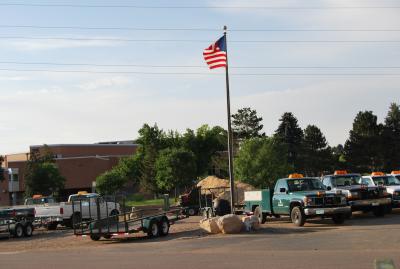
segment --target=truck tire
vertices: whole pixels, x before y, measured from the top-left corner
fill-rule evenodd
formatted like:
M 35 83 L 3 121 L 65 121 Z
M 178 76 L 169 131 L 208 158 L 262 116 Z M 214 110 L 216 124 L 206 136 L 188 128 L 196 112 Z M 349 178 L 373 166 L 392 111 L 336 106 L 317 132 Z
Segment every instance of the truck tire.
M 337 214 L 332 216 L 332 221 L 336 224 L 343 224 L 346 218 L 347 217 L 343 214 Z
M 147 232 L 148 237 L 150 238 L 157 237 L 159 234 L 159 224 L 156 220 L 152 220 L 149 225 Z
M 261 207 L 257 206 L 254 210 L 253 214 L 258 218 L 260 223 L 263 224 L 266 222 L 266 214 L 263 213 L 261 209 Z
M 78 228 L 80 223 L 81 223 L 82 219 L 81 215 L 78 211 L 77 213 L 74 213 L 71 217 L 71 228 Z
M 13 233 L 14 237 L 19 238 L 21 238 L 24 234 L 24 229 L 22 225 L 23 224 L 17 223 L 15 226 L 14 231 L 13 229 Z
M 50 223 L 46 226 L 47 230 L 56 230 L 58 225 L 58 223 L 57 222 L 54 222 Z
M 27 237 L 31 237 L 33 233 L 34 228 L 32 224 L 28 222 L 28 224 L 27 222 L 24 228 L 24 236 Z
M 291 211 L 290 218 L 291 216 L 292 223 L 299 227 L 304 226 L 306 219 L 305 215 L 303 211 L 300 206 L 294 206 Z
M 90 236 L 91 240 L 96 241 L 100 240 L 101 236 L 100 238 L 100 235 L 95 234 L 91 234 Z
M 167 218 L 162 218 L 160 222 L 159 223 L 159 234 L 160 236 L 164 236 L 168 235 L 170 226 L 169 222 Z
M 380 205 L 382 206 L 378 206 L 374 208 L 373 207 L 373 211 L 372 209 L 374 215 L 377 217 L 383 217 L 385 215 L 386 207 L 387 206 L 384 206 Z

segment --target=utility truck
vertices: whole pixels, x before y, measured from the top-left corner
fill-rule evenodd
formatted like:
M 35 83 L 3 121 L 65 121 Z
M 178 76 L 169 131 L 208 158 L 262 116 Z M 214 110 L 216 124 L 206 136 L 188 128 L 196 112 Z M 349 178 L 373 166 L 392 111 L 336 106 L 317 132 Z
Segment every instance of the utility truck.
M 394 208 L 400 207 L 400 180 L 396 178 L 393 174 L 386 175 L 385 173 L 381 172 L 374 172 L 370 174 L 372 175 L 367 176 L 363 176 L 361 180 L 361 183 L 370 186 L 368 187 L 373 187 L 382 186 L 386 187 L 387 192 L 391 195 L 392 201 L 392 207 L 388 205 L 387 212 L 391 212 L 391 208 L 396 207 Z M 397 171 L 392 171 L 395 172 Z
M 346 196 L 348 203 L 351 207 L 352 211 L 362 211 L 365 213 L 372 211 L 375 216 L 382 217 L 388 210 L 391 205 L 391 198 L 384 186 L 369 186 L 366 184 L 362 184 L 361 175 L 348 173 L 344 170 L 338 170 L 332 175 L 323 176 L 322 181 L 324 185 L 333 190 L 340 190 Z
M 244 196 L 245 204 L 245 212 L 253 214 L 257 216 L 261 223 L 265 223 L 267 216 L 275 216 L 286 215 L 290 216 L 292 222 L 297 226 L 303 226 L 307 219 L 318 217 L 330 217 L 335 224 L 341 224 L 345 221 L 345 217 L 351 212 L 351 208 L 347 204 L 346 198 L 341 191 L 329 191 L 321 182 L 318 178 L 306 177 L 300 174 L 292 174 L 287 178 L 282 178 L 277 181 L 273 190 L 269 189 L 265 189 L 257 191 L 247 191 Z

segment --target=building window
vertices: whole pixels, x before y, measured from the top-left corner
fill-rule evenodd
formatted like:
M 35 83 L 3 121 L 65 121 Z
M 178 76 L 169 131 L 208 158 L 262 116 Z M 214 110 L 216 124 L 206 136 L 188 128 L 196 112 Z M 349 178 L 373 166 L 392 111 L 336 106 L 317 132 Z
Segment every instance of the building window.
M 11 181 L 18 182 L 19 180 L 19 175 L 17 174 L 13 174 L 13 180 Z

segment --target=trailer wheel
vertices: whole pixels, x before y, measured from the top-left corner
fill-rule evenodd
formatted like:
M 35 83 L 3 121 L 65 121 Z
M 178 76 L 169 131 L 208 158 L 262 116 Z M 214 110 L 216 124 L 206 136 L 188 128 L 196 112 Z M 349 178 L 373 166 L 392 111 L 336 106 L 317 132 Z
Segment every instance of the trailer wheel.
M 32 236 L 33 232 L 34 229 L 32 224 L 31 223 L 27 223 L 24 228 L 24 234 L 27 238 L 28 237 Z
M 24 235 L 24 231 L 23 226 L 19 223 L 18 222 L 15 226 L 13 233 L 13 234 L 16 238 L 20 238 Z
M 159 232 L 160 236 L 164 236 L 168 235 L 170 226 L 168 219 L 164 218 L 160 221 L 159 226 Z
M 196 210 L 193 208 L 189 208 L 187 211 L 187 212 L 189 216 L 193 216 L 196 215 Z
M 299 227 L 304 225 L 306 219 L 303 210 L 298 206 L 294 206 L 291 211 L 291 219 L 294 225 L 299 226 Z
M 152 220 L 150 223 L 149 227 L 147 231 L 147 233 L 148 237 L 152 238 L 153 237 L 157 237 L 159 234 L 159 224 L 156 222 L 158 221 Z
M 91 234 L 90 236 L 91 240 L 96 241 L 100 240 L 100 236 L 96 234 Z

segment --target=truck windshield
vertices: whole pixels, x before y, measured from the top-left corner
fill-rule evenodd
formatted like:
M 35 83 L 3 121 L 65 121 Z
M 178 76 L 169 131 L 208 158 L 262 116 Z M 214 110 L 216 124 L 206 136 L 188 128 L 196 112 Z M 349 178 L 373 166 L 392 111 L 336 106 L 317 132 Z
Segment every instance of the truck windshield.
M 357 175 L 352 175 L 354 176 L 339 176 L 332 178 L 332 185 L 336 187 L 344 186 L 359 185 L 360 185 L 360 182 L 361 176 Z
M 295 179 L 289 180 L 287 181 L 289 190 L 291 192 L 304 191 L 321 190 L 325 190 L 325 187 L 320 180 L 313 178 L 304 178 L 300 179 Z
M 34 198 L 36 199 L 31 198 L 27 199 L 25 203 L 27 205 L 38 205 L 52 203 L 56 203 L 55 199 L 50 197 L 45 197 L 41 198 Z
M 393 185 L 400 185 L 400 182 L 396 177 L 392 176 L 383 176 L 381 177 L 373 177 L 373 180 L 376 185 L 386 185 L 384 186 Z

